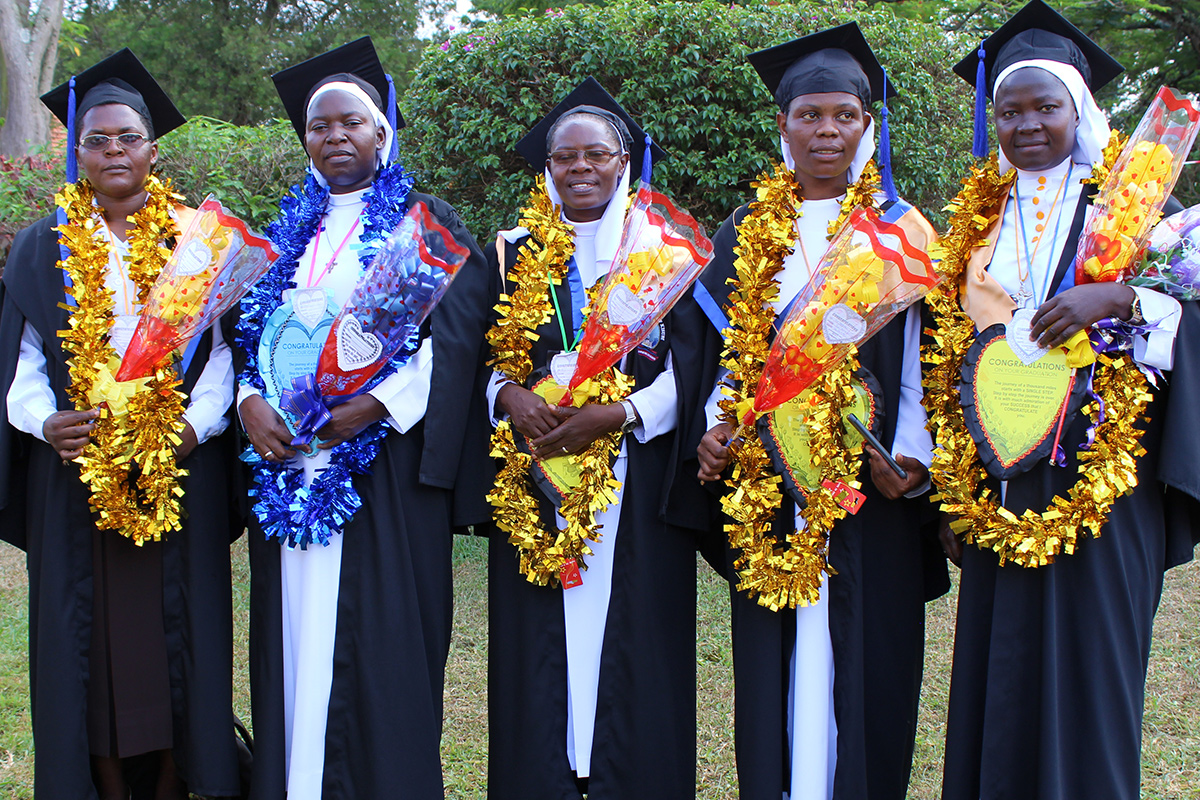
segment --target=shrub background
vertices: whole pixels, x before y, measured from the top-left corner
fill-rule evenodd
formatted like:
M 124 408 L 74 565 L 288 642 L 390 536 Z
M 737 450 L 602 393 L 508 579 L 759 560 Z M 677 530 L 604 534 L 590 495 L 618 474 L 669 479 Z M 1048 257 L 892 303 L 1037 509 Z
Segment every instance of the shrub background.
M 523 134 L 581 80 L 591 74 L 614 95 L 671 156 L 655 168 L 655 177 L 711 231 L 750 194 L 750 181 L 779 155 L 774 117 L 777 107 L 746 59 L 747 53 L 856 18 L 902 95 L 889 106 L 898 191 L 940 222 L 942 208 L 957 192 L 970 149 L 971 89 L 949 70 L 962 51 L 935 25 L 898 18 L 889 9 L 843 2 L 820 4 L 807 0 L 775 5 L 730 6 L 714 1 L 625 0 L 605 7 L 584 4 L 517 16 L 476 27 L 426 51 L 403 100 L 408 127 L 401 135 L 408 166 L 417 171 L 421 186 L 453 203 L 482 244 L 499 229 L 515 226 L 517 209 L 527 196 L 536 173 L 511 149 Z
M 528 13 L 477 26 L 428 49 L 400 103 L 408 126 L 400 134 L 401 159 L 417 175 L 418 187 L 453 203 L 482 245 L 499 229 L 512 227 L 537 174 L 512 149 L 516 142 L 578 82 L 593 74 L 639 121 L 671 156 L 655 167 L 655 183 L 664 186 L 712 232 L 730 212 L 751 195 L 750 182 L 779 155 L 774 102 L 746 60 L 747 53 L 856 18 L 902 94 L 889 105 L 897 189 L 938 224 L 945 220 L 941 210 L 956 193 L 969 154 L 971 89 L 949 71 L 964 47 L 952 43 L 938 26 L 896 17 L 889 8 L 842 2 L 826 5 L 804 0 L 775 5 L 727 6 L 713 0 L 624 0 L 608 7 L 578 4 L 563 9 Z M 194 206 L 210 192 L 257 229 L 271 220 L 283 192 L 300 178 L 307 158 L 286 120 L 242 127 L 208 117 L 196 117 L 161 139 L 159 169 Z M 17 231 L 53 210 L 52 197 L 63 181 L 62 137 L 57 146 L 36 157 L 0 163 L 0 266 Z

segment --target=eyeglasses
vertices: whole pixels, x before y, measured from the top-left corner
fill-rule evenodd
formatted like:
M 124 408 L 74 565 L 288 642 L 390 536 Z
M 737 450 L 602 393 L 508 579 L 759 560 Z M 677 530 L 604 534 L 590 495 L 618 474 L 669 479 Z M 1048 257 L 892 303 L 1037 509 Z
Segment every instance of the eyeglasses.
M 81 138 L 79 145 L 89 151 L 97 152 L 107 149 L 110 142 L 116 140 L 123 149 L 137 149 L 148 140 L 143 134 L 131 132 L 112 136 L 97 134 L 89 135 Z
M 581 154 L 587 163 L 593 166 L 603 166 L 607 164 L 614 158 L 620 155 L 620 153 L 596 149 L 584 150 L 586 151 L 570 150 L 558 150 L 549 154 L 549 160 L 557 165 L 568 166 L 573 165 Z

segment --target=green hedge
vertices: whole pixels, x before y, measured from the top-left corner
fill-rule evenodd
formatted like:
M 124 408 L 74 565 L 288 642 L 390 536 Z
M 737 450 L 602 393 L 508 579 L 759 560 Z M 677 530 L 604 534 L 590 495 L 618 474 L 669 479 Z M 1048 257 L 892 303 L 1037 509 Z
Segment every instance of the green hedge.
M 402 159 L 419 177 L 419 187 L 453 202 L 481 243 L 512 224 L 536 173 L 511 149 L 518 139 L 580 80 L 592 74 L 615 95 L 671 155 L 656 170 L 656 179 L 712 231 L 750 193 L 749 182 L 778 155 L 773 102 L 744 57 L 748 52 L 857 18 L 903 94 L 891 111 L 898 190 L 940 223 L 946 201 L 956 193 L 969 149 L 970 92 L 948 69 L 960 53 L 935 26 L 898 18 L 887 8 L 845 4 L 829 7 L 805 0 L 775 5 L 727 6 L 714 1 L 629 0 L 610 6 L 579 5 L 485 24 L 428 49 L 402 104 L 409 127 L 401 132 Z M 282 192 L 301 176 L 306 160 L 289 124 L 283 121 L 243 127 L 200 116 L 160 140 L 160 167 L 194 206 L 210 192 L 258 229 L 271 220 Z M 0 265 L 12 235 L 52 209 L 51 197 L 63 179 L 60 153 L 0 163 Z
M 189 204 L 196 207 L 209 192 L 215 195 L 224 205 L 255 228 L 261 229 L 276 216 L 280 195 L 302 176 L 307 160 L 290 122 L 276 121 L 253 126 L 240 126 L 207 117 L 193 117 L 188 123 L 161 140 L 159 170 L 172 178 L 178 191 L 186 197 Z
M 481 243 L 516 221 L 516 211 L 531 186 L 534 173 L 512 149 L 518 139 L 584 77 L 592 74 L 631 112 L 671 156 L 656 168 L 656 183 L 661 183 L 712 230 L 750 194 L 749 182 L 779 154 L 773 101 L 746 60 L 746 53 L 856 18 L 904 95 L 890 107 L 898 190 L 940 222 L 943 205 L 955 194 L 970 148 L 970 90 L 949 71 L 960 52 L 936 26 L 898 18 L 887 8 L 841 3 L 833 7 L 806 0 L 774 5 L 729 6 L 712 0 L 673 2 L 666 0 L 629 0 L 609 6 L 573 5 L 565 9 L 523 15 L 480 26 L 427 50 L 403 101 L 409 127 L 401 136 L 407 164 L 418 173 L 421 187 L 454 203 Z

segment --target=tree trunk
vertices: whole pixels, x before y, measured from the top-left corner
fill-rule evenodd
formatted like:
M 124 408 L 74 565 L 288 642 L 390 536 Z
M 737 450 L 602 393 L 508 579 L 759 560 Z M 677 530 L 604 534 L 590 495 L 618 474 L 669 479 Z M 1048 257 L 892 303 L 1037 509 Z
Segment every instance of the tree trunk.
M 51 88 L 57 57 L 57 46 L 62 23 L 64 0 L 41 0 L 34 18 L 29 20 L 29 5 L 19 0 L 0 0 L 0 48 L 4 60 L 7 102 L 0 113 L 5 122 L 0 129 L 0 155 L 19 156 L 47 143 L 49 136 L 50 114 L 40 102 L 39 96 Z

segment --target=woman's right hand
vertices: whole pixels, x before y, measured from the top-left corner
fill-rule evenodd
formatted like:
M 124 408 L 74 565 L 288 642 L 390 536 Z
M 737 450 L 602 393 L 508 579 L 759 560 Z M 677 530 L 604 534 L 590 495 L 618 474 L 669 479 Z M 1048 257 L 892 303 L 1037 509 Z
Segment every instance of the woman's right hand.
M 249 395 L 240 405 L 238 409 L 241 420 L 251 444 L 257 453 L 268 460 L 277 461 L 284 461 L 293 457 L 296 451 L 289 445 L 294 436 L 281 417 L 261 395 Z
M 733 431 L 731 426 L 727 423 L 721 423 L 705 433 L 700 442 L 697 451 L 700 467 L 698 477 L 701 483 L 717 481 L 721 479 L 721 475 L 728 466 L 731 460 L 731 455 L 729 445 Z
M 85 411 L 58 411 L 48 417 L 43 424 L 42 432 L 45 439 L 55 450 L 64 462 L 75 459 L 81 454 L 83 449 L 90 441 L 90 435 L 100 414 L 98 408 Z
M 496 404 L 510 419 L 513 425 L 526 439 L 531 441 L 545 435 L 558 426 L 562 421 L 549 404 L 535 393 L 515 383 L 510 382 L 501 387 L 496 398 Z

